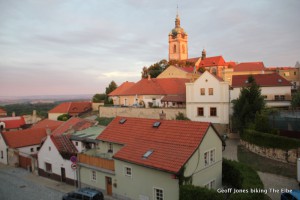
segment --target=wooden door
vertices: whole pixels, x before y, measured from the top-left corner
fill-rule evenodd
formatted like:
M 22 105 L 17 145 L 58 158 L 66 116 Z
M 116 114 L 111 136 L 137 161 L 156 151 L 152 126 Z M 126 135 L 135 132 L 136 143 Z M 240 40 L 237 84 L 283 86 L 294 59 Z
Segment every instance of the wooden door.
M 61 167 L 61 180 L 62 182 L 66 182 L 66 177 L 65 168 Z
M 112 181 L 111 177 L 105 177 L 106 179 L 106 187 L 107 195 L 112 195 Z

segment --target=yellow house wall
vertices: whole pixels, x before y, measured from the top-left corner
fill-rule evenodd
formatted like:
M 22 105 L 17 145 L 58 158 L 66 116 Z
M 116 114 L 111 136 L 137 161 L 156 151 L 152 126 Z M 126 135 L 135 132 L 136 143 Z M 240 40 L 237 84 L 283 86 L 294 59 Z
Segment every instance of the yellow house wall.
M 215 180 L 216 184 L 214 189 L 220 188 L 222 185 L 222 143 L 220 139 L 212 128 L 210 127 L 207 132 L 202 141 L 198 149 L 189 160 L 185 166 L 185 174 L 184 172 L 185 177 L 193 176 L 192 180 L 192 184 L 198 186 L 203 186 L 209 183 L 210 181 Z M 209 166 L 205 167 L 204 160 L 204 153 L 215 148 L 215 162 Z

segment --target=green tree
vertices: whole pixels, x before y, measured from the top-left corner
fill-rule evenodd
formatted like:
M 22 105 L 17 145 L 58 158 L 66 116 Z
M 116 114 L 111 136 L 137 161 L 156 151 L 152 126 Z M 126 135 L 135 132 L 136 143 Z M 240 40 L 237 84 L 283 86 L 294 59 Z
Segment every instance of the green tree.
M 178 120 L 191 120 L 185 116 L 184 113 L 180 112 L 179 111 L 177 115 L 176 113 L 175 119 Z
M 72 117 L 68 114 L 63 114 L 57 117 L 58 122 L 59 121 L 66 121 Z
M 111 100 L 108 95 L 108 94 L 115 90 L 118 86 L 117 85 L 114 81 L 111 81 L 111 82 L 108 87 L 106 87 L 105 95 L 106 94 L 105 102 L 103 103 L 108 104 L 113 104 L 112 98 Z
M 97 103 L 99 103 L 105 100 L 107 95 L 105 94 L 98 94 L 98 93 L 94 95 L 92 99 L 92 102 Z
M 265 107 L 265 103 L 264 99 L 261 95 L 261 91 L 260 86 L 256 83 L 254 78 L 252 77 L 254 76 L 249 76 L 247 82 L 248 82 L 247 86 L 242 88 L 239 95 L 238 99 L 232 101 L 233 105 L 233 125 L 242 133 L 244 128 L 250 127 L 248 126 L 255 123 L 255 121 L 256 113 L 260 114 L 261 112 Z
M 293 109 L 298 108 L 296 107 L 300 107 L 300 91 L 298 91 L 298 92 L 292 95 L 291 105 Z

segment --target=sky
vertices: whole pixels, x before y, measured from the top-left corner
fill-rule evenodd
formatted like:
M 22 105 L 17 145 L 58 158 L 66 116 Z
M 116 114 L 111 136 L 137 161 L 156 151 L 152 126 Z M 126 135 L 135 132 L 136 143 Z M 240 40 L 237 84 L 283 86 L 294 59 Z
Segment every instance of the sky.
M 174 28 L 177 9 L 181 20 L 181 26 L 187 32 L 189 39 L 188 44 L 189 58 L 200 56 L 204 47 L 208 57 L 222 55 L 226 61 L 247 62 L 263 61 L 266 66 L 295 66 L 296 62 L 300 60 L 300 0 L 233 0 L 229 1 L 219 0 L 175 0 L 59 0 L 0 0 L 0 96 L 58 95 L 103 93 L 113 79 L 119 86 L 125 81 L 136 81 L 140 80 L 142 68 L 164 59 L 168 59 L 168 34 Z

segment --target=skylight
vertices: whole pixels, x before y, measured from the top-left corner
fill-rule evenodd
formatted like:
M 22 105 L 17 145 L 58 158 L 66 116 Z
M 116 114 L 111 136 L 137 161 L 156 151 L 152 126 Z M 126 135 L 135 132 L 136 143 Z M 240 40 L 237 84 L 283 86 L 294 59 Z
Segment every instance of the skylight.
M 119 121 L 120 124 L 124 124 L 125 123 L 127 119 L 123 118 Z
M 154 122 L 153 127 L 158 128 L 160 126 L 161 122 L 157 121 L 158 122 Z
M 153 150 L 148 150 L 143 156 L 144 159 L 147 159 L 153 152 Z

